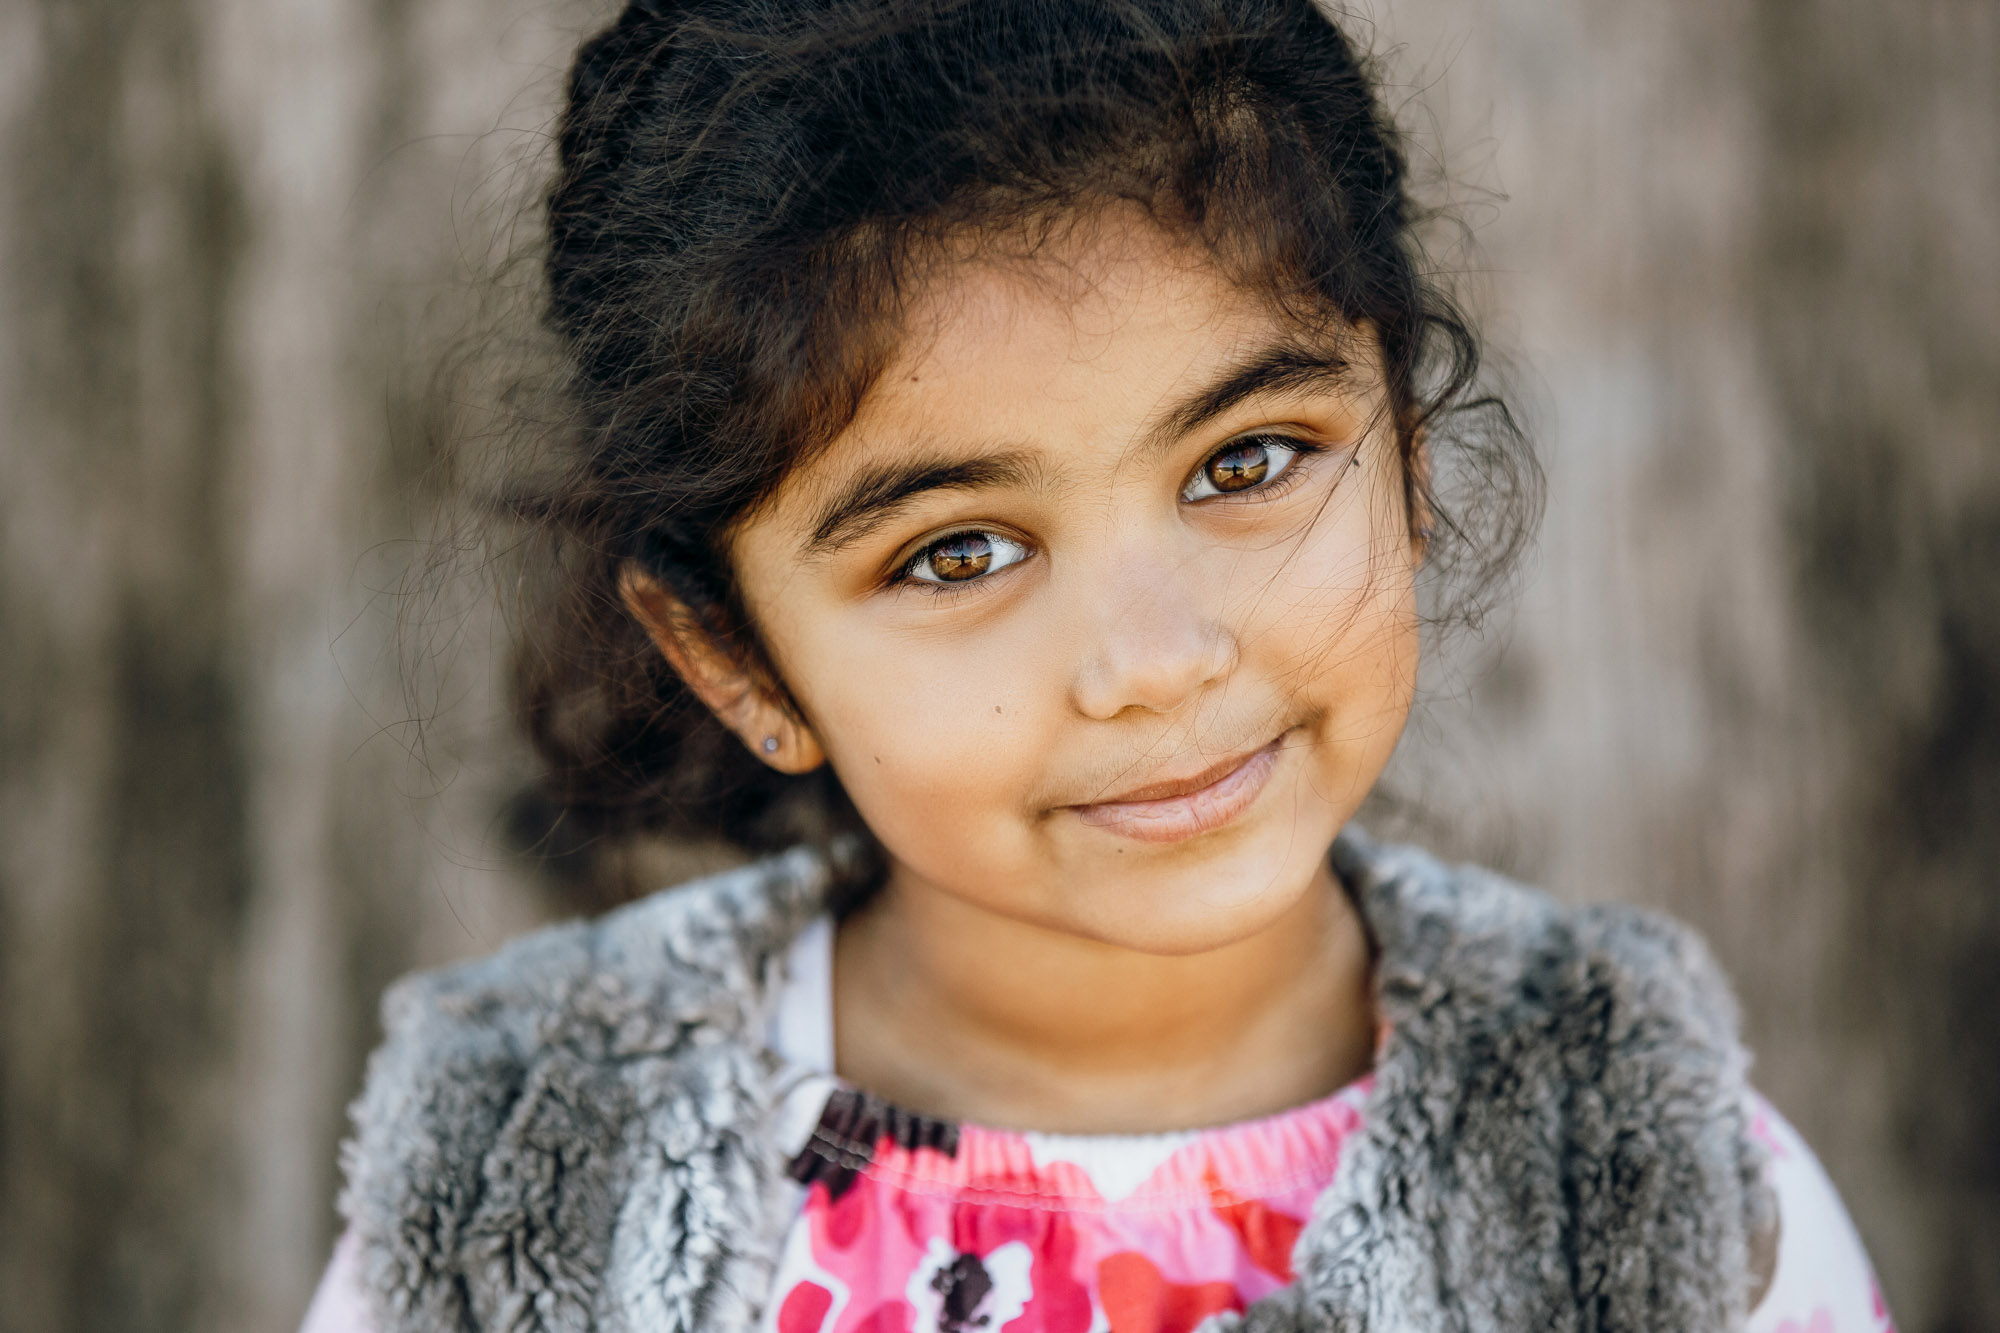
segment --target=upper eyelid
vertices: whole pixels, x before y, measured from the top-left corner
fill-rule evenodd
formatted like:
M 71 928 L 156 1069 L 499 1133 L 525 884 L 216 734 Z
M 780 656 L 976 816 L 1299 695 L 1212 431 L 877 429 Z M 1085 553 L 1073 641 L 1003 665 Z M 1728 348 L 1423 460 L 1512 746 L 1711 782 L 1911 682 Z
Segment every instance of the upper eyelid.
M 976 533 L 992 535 L 1024 549 L 1024 559 L 1003 568 L 1011 568 L 1038 553 L 1035 544 L 1022 536 L 1011 535 L 994 523 L 975 523 L 950 527 L 923 537 L 892 562 L 885 584 L 921 587 L 926 592 L 960 592 L 989 580 L 992 576 L 955 583 L 917 579 L 908 572 L 926 551 L 955 537 Z M 1263 434 L 1281 437 L 1297 450 L 1301 456 L 1270 482 L 1241 492 L 1221 492 L 1202 500 L 1225 499 L 1254 503 L 1275 493 L 1288 482 L 1300 476 L 1298 469 L 1307 458 L 1358 451 L 1359 444 L 1343 447 L 1308 441 L 1274 428 L 1253 428 L 1232 435 L 1203 454 L 1203 463 L 1237 442 Z
M 1204 450 L 1181 484 L 1183 490 L 1210 458 L 1236 444 L 1263 436 L 1278 438 L 1305 457 L 1339 451 L 1344 446 L 1322 442 L 1308 436 L 1325 434 L 1303 423 L 1276 421 L 1237 429 Z M 1031 553 L 1036 549 L 1034 542 L 1008 532 L 1006 525 L 974 521 L 931 532 L 900 549 L 900 553 L 891 561 L 883 578 L 885 584 L 904 581 L 907 569 L 928 547 L 956 536 L 974 532 L 990 532 L 1025 546 Z M 919 502 L 926 494 L 984 489 L 980 486 L 946 485 L 900 498 L 894 509 Z M 1231 494 L 1246 500 L 1266 491 L 1295 473 L 1298 461 L 1266 486 Z M 895 521 L 896 514 L 884 511 L 871 516 L 870 528 Z M 837 547 L 865 537 L 865 533 L 845 534 L 845 539 L 832 544 Z
M 1026 562 L 1037 554 L 1037 548 L 1031 543 L 1005 536 L 993 528 L 976 526 L 949 530 L 938 536 L 928 538 L 912 550 L 909 556 L 896 562 L 881 586 L 884 590 L 895 589 L 915 590 L 926 595 L 963 594 Z M 1020 559 L 973 579 L 954 581 L 932 580 L 917 577 L 910 571 L 925 552 L 951 538 L 975 532 L 991 534 L 1021 548 L 1023 553 Z
M 1008 542 L 1026 547 L 1032 545 L 1022 538 L 1012 535 L 1002 523 L 972 521 L 949 526 L 927 534 L 901 548 L 902 552 L 892 563 L 899 568 L 906 566 L 931 548 L 953 538 L 975 534 L 997 536 Z
M 1339 449 L 1341 445 L 1324 441 L 1324 432 L 1317 431 L 1301 423 L 1284 422 L 1252 426 L 1234 431 L 1201 451 L 1195 466 L 1186 474 L 1191 478 L 1213 458 L 1231 448 L 1247 442 L 1265 438 L 1275 439 L 1304 454 L 1321 453 Z
M 1204 450 L 1201 455 L 1204 461 L 1220 452 L 1245 441 L 1271 437 L 1306 448 L 1327 448 L 1312 437 L 1323 434 L 1299 422 L 1281 421 L 1256 425 L 1235 430 Z
M 923 537 L 914 544 L 903 548 L 904 553 L 891 561 L 884 583 L 918 582 L 929 583 L 909 575 L 910 568 L 931 549 L 956 537 L 979 534 L 997 537 L 1008 544 L 1020 547 L 1029 557 L 1036 553 L 1037 547 L 1023 536 L 1012 535 L 997 523 L 974 523 L 950 527 Z M 940 584 L 935 586 L 964 586 L 984 579 L 957 584 Z

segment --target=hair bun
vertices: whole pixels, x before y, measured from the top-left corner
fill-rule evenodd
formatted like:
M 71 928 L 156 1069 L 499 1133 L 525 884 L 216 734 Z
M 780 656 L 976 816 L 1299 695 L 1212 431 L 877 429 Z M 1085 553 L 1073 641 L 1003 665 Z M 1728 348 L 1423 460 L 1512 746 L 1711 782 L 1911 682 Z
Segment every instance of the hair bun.
M 655 26 L 672 18 L 688 7 L 673 0 L 630 0 L 616 19 L 580 47 L 572 72 L 569 94 L 571 114 L 578 106 L 591 104 L 601 95 L 612 71 L 628 58 L 636 54 L 635 48 L 643 40 L 649 56 L 656 51 L 660 38 Z

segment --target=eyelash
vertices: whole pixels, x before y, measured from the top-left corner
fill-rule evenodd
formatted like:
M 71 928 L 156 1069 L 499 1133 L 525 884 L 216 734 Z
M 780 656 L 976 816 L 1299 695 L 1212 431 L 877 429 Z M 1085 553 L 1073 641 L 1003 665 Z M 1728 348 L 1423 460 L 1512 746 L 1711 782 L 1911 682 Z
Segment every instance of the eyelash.
M 1333 452 L 1330 448 L 1291 436 L 1266 432 L 1234 437 L 1206 455 L 1196 469 L 1195 476 L 1221 453 L 1249 442 L 1268 440 L 1296 455 L 1273 481 L 1238 492 L 1224 492 L 1191 500 L 1183 498 L 1182 503 L 1205 503 L 1212 500 L 1232 500 L 1242 503 L 1264 503 L 1280 497 L 1305 479 L 1304 461 Z M 944 582 L 916 577 L 913 569 L 949 540 L 973 534 L 989 534 L 989 529 L 967 528 L 941 534 L 922 545 L 897 567 L 889 582 L 891 586 L 907 588 L 927 596 L 956 597 L 991 581 L 991 575 L 962 581 Z M 1024 546 L 1029 557 L 1036 552 L 1025 543 L 1015 543 Z M 1359 464 L 1358 449 L 1348 465 Z
M 954 539 L 974 535 L 997 536 L 1002 535 L 993 529 L 973 527 L 950 531 L 929 539 L 898 565 L 889 581 L 890 585 L 911 590 L 927 596 L 957 596 L 991 581 L 992 574 L 967 580 L 946 582 L 920 578 L 913 572 L 917 566 L 941 547 Z M 1006 543 L 1023 548 L 1025 553 L 1021 560 L 1010 561 L 1003 569 L 1022 563 L 1036 553 L 1032 544 L 1004 536 Z
M 1242 503 L 1265 503 L 1279 498 L 1305 479 L 1304 465 L 1309 459 L 1332 452 L 1328 447 L 1277 432 L 1263 431 L 1234 437 L 1220 445 L 1203 458 L 1182 488 L 1182 503 L 1205 504 L 1213 501 L 1226 500 Z M 1222 492 L 1190 499 L 1185 494 L 1213 461 L 1224 453 L 1247 444 L 1267 442 L 1294 455 L 1277 477 L 1266 483 L 1235 492 Z

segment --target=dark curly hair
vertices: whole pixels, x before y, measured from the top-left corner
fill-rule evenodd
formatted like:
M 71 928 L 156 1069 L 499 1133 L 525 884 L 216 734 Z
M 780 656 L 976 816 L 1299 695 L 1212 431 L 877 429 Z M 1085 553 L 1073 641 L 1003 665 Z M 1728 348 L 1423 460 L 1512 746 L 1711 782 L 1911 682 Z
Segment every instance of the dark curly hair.
M 1378 337 L 1405 464 L 1425 440 L 1432 467 L 1405 467 L 1412 498 L 1435 517 L 1430 567 L 1455 576 L 1460 606 L 1477 604 L 1521 547 L 1533 522 L 1538 473 L 1503 403 L 1477 392 L 1478 340 L 1423 260 L 1404 152 L 1368 62 L 1313 0 L 639 0 L 580 50 L 571 77 L 547 208 L 547 322 L 561 348 L 564 409 L 552 462 L 511 483 L 510 508 L 539 538 L 514 677 L 519 714 L 547 766 L 541 809 L 569 830 L 562 843 L 648 829 L 759 850 L 860 825 L 830 770 L 789 778 L 764 767 L 692 697 L 619 602 L 619 568 L 636 559 L 756 668 L 766 657 L 734 591 L 724 543 L 733 523 L 846 424 L 886 356 L 910 276 L 954 242 L 1045 228 L 1108 204 L 1136 205 L 1301 320 L 1364 325 Z

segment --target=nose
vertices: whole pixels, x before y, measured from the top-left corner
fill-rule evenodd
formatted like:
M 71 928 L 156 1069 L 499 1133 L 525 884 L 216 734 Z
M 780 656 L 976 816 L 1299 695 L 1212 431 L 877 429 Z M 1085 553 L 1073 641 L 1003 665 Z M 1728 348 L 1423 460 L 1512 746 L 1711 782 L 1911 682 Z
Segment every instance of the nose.
M 1185 580 L 1167 577 L 1147 580 L 1109 580 L 1082 612 L 1084 637 L 1072 691 L 1075 708 L 1090 719 L 1108 720 L 1131 708 L 1169 714 L 1202 693 L 1204 687 L 1229 675 L 1238 662 L 1237 638 L 1228 627 L 1202 611 L 1194 590 Z

